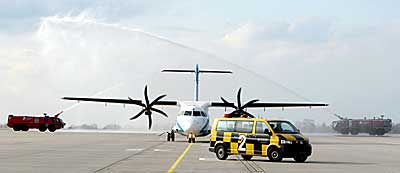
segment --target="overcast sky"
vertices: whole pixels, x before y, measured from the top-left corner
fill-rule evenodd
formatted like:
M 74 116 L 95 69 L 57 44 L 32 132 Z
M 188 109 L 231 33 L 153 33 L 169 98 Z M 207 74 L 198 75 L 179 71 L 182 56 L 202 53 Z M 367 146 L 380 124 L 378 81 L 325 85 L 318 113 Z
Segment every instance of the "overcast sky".
M 398 122 L 400 117 L 397 107 L 400 100 L 400 82 L 396 79 L 400 71 L 399 49 L 400 35 L 399 1 L 305 1 L 245 1 L 236 3 L 232 1 L 107 1 L 32 1 L 11 1 L 1 0 L 0 5 L 0 96 L 0 122 L 6 122 L 7 114 L 39 114 L 43 112 L 54 113 L 66 109 L 76 103 L 59 99 L 64 96 L 132 97 L 142 99 L 144 85 L 148 84 L 151 97 L 165 92 L 170 100 L 191 100 L 193 96 L 193 75 L 160 74 L 162 68 L 194 68 L 196 63 L 206 69 L 231 69 L 234 75 L 201 75 L 200 100 L 217 101 L 221 95 L 233 101 L 239 87 L 243 87 L 243 99 L 258 98 L 264 101 L 322 101 L 332 105 L 327 109 L 320 109 L 252 110 L 255 114 L 265 117 L 280 117 L 292 120 L 312 119 L 328 123 L 335 119 L 327 110 L 355 118 L 384 114 Z M 102 125 L 116 123 L 137 127 L 146 127 L 147 119 L 143 117 L 135 121 L 127 121 L 141 108 L 89 103 L 82 103 L 64 113 L 63 117 L 67 123 L 98 123 Z M 155 114 L 155 130 L 172 126 L 177 108 L 164 108 L 171 116 L 167 120 Z M 218 117 L 225 110 L 211 109 L 212 117 Z

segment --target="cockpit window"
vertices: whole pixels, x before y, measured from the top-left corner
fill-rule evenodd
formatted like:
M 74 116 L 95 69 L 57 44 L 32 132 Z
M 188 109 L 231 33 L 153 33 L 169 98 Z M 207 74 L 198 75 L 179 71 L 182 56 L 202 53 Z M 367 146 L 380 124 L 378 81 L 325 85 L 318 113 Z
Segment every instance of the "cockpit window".
M 192 111 L 185 111 L 184 115 L 187 116 L 191 116 L 192 115 Z
M 193 111 L 193 116 L 201 116 L 201 115 L 200 111 Z

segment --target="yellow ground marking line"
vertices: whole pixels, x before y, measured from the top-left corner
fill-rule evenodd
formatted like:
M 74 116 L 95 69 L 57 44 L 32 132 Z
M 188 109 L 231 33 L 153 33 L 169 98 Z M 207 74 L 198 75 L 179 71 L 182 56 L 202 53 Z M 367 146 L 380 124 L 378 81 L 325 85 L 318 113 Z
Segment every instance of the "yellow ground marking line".
M 190 143 L 186 149 L 185 150 L 175 162 L 170 168 L 168 171 L 168 173 L 172 173 L 175 169 L 177 166 L 181 161 L 189 150 L 193 144 L 194 143 Z

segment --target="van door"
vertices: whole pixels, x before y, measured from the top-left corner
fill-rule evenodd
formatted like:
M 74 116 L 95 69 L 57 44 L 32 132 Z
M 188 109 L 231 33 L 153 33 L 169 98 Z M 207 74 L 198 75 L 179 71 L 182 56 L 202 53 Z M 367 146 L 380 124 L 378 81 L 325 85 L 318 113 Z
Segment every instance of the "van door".
M 257 121 L 256 123 L 255 132 L 254 139 L 255 137 L 254 144 L 254 154 L 266 156 L 267 154 L 266 149 L 267 151 L 267 148 L 270 143 L 271 131 L 267 125 L 264 121 Z
M 253 155 L 254 153 L 254 141 L 252 133 L 253 131 L 254 121 L 250 120 L 245 120 L 243 121 L 236 121 L 235 128 L 235 132 L 231 135 L 234 136 L 237 140 L 237 152 L 241 154 L 249 155 Z

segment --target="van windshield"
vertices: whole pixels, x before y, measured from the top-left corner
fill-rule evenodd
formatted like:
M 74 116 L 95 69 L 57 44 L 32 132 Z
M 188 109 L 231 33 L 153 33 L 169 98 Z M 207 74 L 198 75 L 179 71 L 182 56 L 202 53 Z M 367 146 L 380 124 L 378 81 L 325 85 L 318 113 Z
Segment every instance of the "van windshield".
M 298 134 L 299 132 L 299 131 L 294 125 L 287 121 L 268 121 L 269 124 L 275 133 L 283 133 L 294 134 Z

